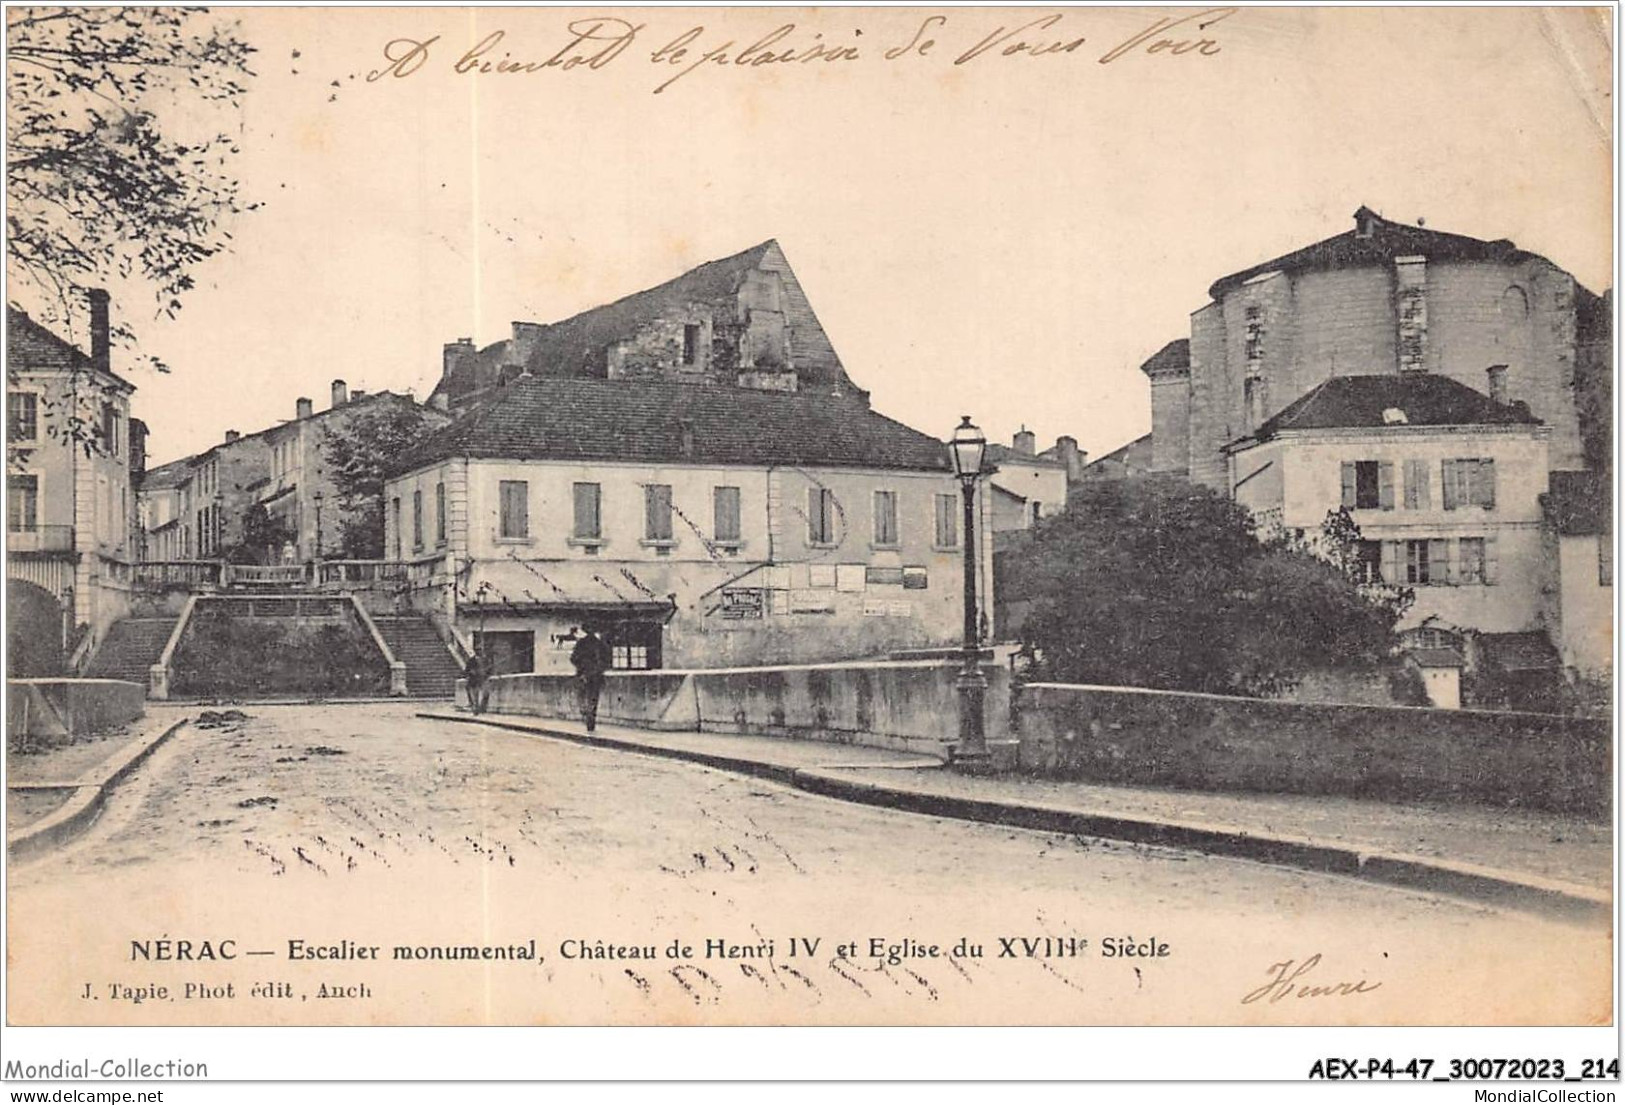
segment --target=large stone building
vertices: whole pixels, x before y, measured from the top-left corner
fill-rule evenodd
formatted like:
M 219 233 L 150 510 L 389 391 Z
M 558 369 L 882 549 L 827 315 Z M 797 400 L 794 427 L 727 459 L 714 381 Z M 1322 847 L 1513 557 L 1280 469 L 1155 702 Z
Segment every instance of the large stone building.
M 130 417 L 130 396 L 135 387 L 111 370 L 108 294 L 95 289 L 89 293 L 90 351 L 88 355 L 17 309 L 7 308 L 8 601 L 13 627 L 55 643 L 51 654 L 77 642 L 88 647 L 128 609 L 132 562 L 136 556 L 132 478 L 137 475 L 144 456 L 143 425 Z
M 513 338 L 478 351 L 465 341 L 449 344 L 435 396 L 461 416 L 397 462 L 385 490 L 386 555 L 406 559 L 442 557 L 447 567 L 415 601 L 503 671 L 568 671 L 569 630 L 591 622 L 606 629 L 619 668 L 717 667 L 841 659 L 958 644 L 963 623 L 961 495 L 942 442 L 875 413 L 846 373 L 776 242 L 769 242 L 651 289 L 552 325 L 516 323 Z M 977 497 L 983 619 L 991 624 L 991 532 L 984 496 Z
M 659 380 L 721 384 L 743 388 L 867 401 L 867 394 L 854 386 L 777 241 L 770 240 L 731 257 L 709 262 L 658 286 L 554 323 L 514 321 L 511 337 L 479 349 L 467 338 L 444 346 L 442 376 L 429 401 L 461 410 L 523 373 L 611 380 Z
M 1533 639 L 1564 640 L 1563 625 L 1587 624 L 1586 646 L 1560 647 L 1571 670 L 1595 670 L 1597 612 L 1555 609 L 1553 591 L 1611 610 L 1610 597 L 1553 581 L 1569 568 L 1551 555 L 1564 531 L 1544 535 L 1543 495 L 1561 488 L 1562 517 L 1595 519 L 1601 511 L 1572 504 L 1583 489 L 1605 498 L 1607 479 L 1576 479 L 1607 466 L 1611 439 L 1610 299 L 1594 295 L 1552 262 L 1503 240 L 1489 241 L 1391 222 L 1362 206 L 1347 232 L 1215 280 L 1208 303 L 1192 315 L 1190 337 L 1168 343 L 1143 365 L 1152 393 L 1151 471 L 1187 476 L 1251 506 L 1262 524 L 1316 533 L 1329 512 L 1345 506 L 1360 528 L 1372 578 L 1417 588 L 1406 623 L 1420 648 L 1443 645 L 1492 654 L 1503 634 L 1527 661 Z M 1545 650 L 1555 670 L 1559 652 Z
M 273 526 L 289 538 L 286 547 L 245 550 L 258 558 L 274 560 L 290 555 L 297 563 L 342 556 L 345 526 L 356 512 L 341 500 L 327 455 L 328 443 L 360 420 L 396 411 L 417 411 L 431 427 L 443 426 L 450 418 L 436 409 L 419 407 L 408 394 L 350 392 L 342 379 L 332 381 L 330 406 L 318 412 L 310 398 L 297 398 L 293 418 L 251 435 L 228 429 L 220 443 L 205 451 L 152 469 L 139 485 L 143 559 L 148 561 L 209 560 L 244 551 L 246 523 L 252 510 L 262 507 Z

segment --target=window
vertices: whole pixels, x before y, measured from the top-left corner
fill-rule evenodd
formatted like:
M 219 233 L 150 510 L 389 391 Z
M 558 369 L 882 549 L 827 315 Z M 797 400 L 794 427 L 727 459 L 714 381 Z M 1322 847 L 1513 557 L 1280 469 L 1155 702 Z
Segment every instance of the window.
M 658 484 L 647 484 L 645 488 L 645 540 L 650 541 L 668 542 L 672 540 L 672 490 L 670 485 Z
M 814 545 L 831 545 L 836 543 L 835 528 L 835 501 L 833 492 L 827 488 L 813 487 L 808 489 L 808 543 Z
M 37 475 L 9 475 L 7 479 L 8 497 L 8 532 L 35 532 L 38 527 L 38 492 L 39 480 Z
M 935 495 L 935 545 L 940 548 L 955 548 L 959 546 L 957 514 L 959 506 L 958 497 L 952 493 Z
M 719 486 L 714 488 L 713 502 L 714 510 L 713 534 L 716 541 L 726 543 L 738 543 L 741 539 L 740 488 L 736 486 Z
M 1598 574 L 1599 586 L 1612 587 L 1613 571 L 1613 558 L 1612 537 L 1611 533 L 1602 533 L 1597 536 L 1598 548 Z
M 574 483 L 573 488 L 573 539 L 580 541 L 601 541 L 601 489 L 598 483 Z
M 8 440 L 14 442 L 28 442 L 36 440 L 38 429 L 38 396 L 31 392 L 12 391 L 8 393 Z
M 1355 560 L 1354 564 L 1356 580 L 1361 583 L 1377 583 L 1383 581 L 1381 541 L 1362 539 L 1357 542 L 1354 549 Z
M 897 508 L 896 493 L 888 490 L 877 490 L 874 494 L 874 518 L 873 543 L 877 546 L 891 547 L 898 545 Z
M 421 550 L 423 546 L 423 525 L 422 494 L 421 490 L 414 490 L 412 500 L 413 544 L 414 550 Z
M 685 324 L 683 331 L 683 341 L 682 364 L 687 365 L 696 365 L 701 328 L 698 324 Z
M 1245 355 L 1249 375 L 1255 376 L 1260 373 L 1264 352 L 1265 331 L 1262 316 L 1262 307 L 1252 304 L 1245 309 Z
M 1450 581 L 1449 541 L 1442 539 L 1405 540 L 1405 582 L 1411 584 L 1442 584 Z
M 1412 459 L 1404 461 L 1404 505 L 1406 509 L 1429 509 L 1431 505 L 1429 474 L 1429 463 L 1425 460 Z
M 104 403 L 102 407 L 101 430 L 104 447 L 109 455 L 115 457 L 119 455 L 119 414 L 112 403 Z
M 1032 525 L 1036 526 L 1040 520 L 1041 516 L 1041 505 L 1038 501 L 1031 504 L 1031 521 Z
M 1352 509 L 1373 509 L 1392 510 L 1394 506 L 1393 465 L 1389 462 L 1367 461 L 1342 462 L 1341 471 L 1342 493 L 1341 506 Z
M 522 540 L 529 538 L 529 481 L 513 481 L 505 480 L 499 482 L 499 539 Z
M 654 622 L 625 622 L 611 626 L 601 634 L 611 650 L 612 668 L 618 670 L 650 670 L 662 667 L 661 625 Z
M 391 499 L 391 516 L 393 539 L 393 558 L 399 561 L 402 557 L 402 507 L 401 500 L 398 496 Z
M 444 482 L 436 483 L 435 519 L 436 546 L 444 545 L 446 541 L 446 498 Z
M 1442 461 L 1443 505 L 1446 510 L 1463 509 L 1474 506 L 1489 510 L 1495 507 L 1495 471 L 1494 460 L 1489 458 L 1464 458 Z

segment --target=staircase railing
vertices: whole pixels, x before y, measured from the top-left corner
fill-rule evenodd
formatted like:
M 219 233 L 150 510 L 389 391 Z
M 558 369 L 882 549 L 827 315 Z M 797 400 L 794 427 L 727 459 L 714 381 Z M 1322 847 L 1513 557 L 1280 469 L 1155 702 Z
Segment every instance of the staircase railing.
M 378 627 L 357 596 L 352 594 L 348 597 L 359 620 L 370 636 L 388 664 L 390 676 L 389 692 L 390 696 L 402 696 L 407 695 L 406 664 L 395 656 Z
M 191 618 L 198 600 L 197 595 L 190 595 L 186 600 L 159 658 L 149 669 L 148 699 L 167 700 L 170 694 L 169 685 L 173 656 Z

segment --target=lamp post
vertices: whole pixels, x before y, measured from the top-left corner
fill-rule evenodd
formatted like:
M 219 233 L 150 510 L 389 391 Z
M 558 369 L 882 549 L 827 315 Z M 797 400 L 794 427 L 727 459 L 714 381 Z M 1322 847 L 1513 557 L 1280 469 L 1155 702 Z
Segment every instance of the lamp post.
M 980 668 L 980 639 L 976 585 L 976 551 L 977 531 L 974 502 L 976 483 L 981 474 L 986 442 L 984 436 L 966 415 L 953 433 L 950 449 L 955 474 L 960 480 L 963 495 L 964 611 L 961 670 L 956 682 L 959 699 L 959 741 L 954 753 L 954 760 L 978 764 L 988 760 L 984 718 L 984 706 L 987 681 Z

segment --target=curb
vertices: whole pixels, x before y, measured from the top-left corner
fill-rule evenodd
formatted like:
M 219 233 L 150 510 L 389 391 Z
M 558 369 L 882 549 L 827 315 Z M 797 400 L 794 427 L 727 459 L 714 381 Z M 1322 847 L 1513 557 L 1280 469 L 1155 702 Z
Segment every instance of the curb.
M 1376 852 L 1200 824 L 1141 819 L 1048 806 L 929 793 L 833 775 L 825 771 L 769 764 L 730 756 L 648 745 L 618 738 L 576 733 L 537 723 L 506 722 L 471 716 L 418 712 L 417 717 L 484 726 L 563 740 L 581 745 L 690 762 L 776 782 L 819 796 L 924 815 L 1187 850 L 1324 874 L 1340 875 L 1399 888 L 1437 893 L 1473 901 L 1587 921 L 1605 921 L 1612 917 L 1612 896 L 1582 886 L 1467 864 Z
M 173 722 L 155 734 L 141 740 L 125 758 L 108 770 L 101 778 L 81 781 L 74 785 L 73 793 L 64 805 L 34 824 L 24 827 L 7 841 L 8 858 L 14 863 L 51 848 L 64 844 L 95 821 L 101 812 L 109 792 L 172 735 L 191 720 L 183 717 Z M 66 784 L 46 784 L 36 787 L 24 785 L 10 789 L 65 789 Z

